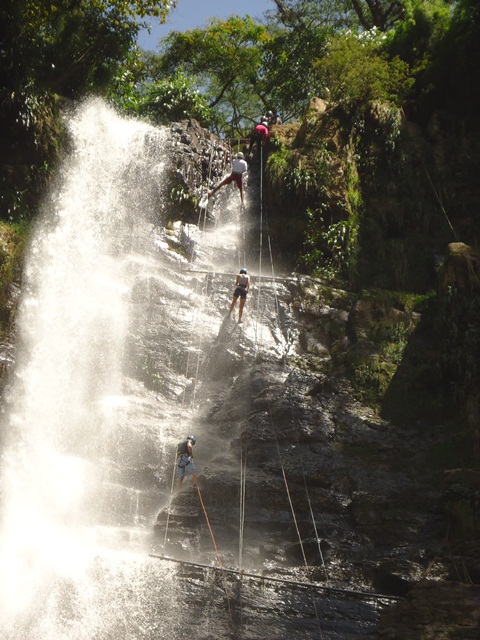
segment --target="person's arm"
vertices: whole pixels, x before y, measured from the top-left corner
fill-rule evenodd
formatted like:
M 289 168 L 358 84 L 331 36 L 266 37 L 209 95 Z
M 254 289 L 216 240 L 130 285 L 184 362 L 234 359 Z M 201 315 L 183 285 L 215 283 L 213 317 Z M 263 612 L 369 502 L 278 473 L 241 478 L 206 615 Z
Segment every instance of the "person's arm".
M 246 290 L 247 294 L 249 292 L 250 284 L 250 276 L 247 276 L 247 283 Z
M 187 444 L 188 453 L 191 458 L 193 458 L 193 447 L 190 441 L 188 441 Z

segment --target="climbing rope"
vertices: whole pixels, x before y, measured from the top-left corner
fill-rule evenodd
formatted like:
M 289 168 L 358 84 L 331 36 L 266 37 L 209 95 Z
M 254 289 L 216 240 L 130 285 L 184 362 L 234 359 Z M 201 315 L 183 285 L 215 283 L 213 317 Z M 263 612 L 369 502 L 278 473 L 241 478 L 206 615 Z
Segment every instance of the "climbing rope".
M 242 596 L 242 583 L 243 561 L 244 528 L 246 497 L 246 470 L 247 454 L 242 433 L 241 439 L 240 456 L 240 487 L 239 524 L 239 573 L 238 594 L 238 598 L 240 613 L 240 628 L 242 627 L 243 619 Z
M 451 231 L 455 240 L 458 241 L 458 237 L 449 218 L 441 200 L 437 190 L 435 186 L 428 170 L 422 157 L 419 152 L 418 156 L 433 192 L 442 212 Z M 400 110 L 406 123 L 408 122 L 403 106 Z M 407 126 L 407 133 L 411 138 L 411 132 Z
M 255 324 L 255 354 L 258 354 L 258 344 L 259 340 L 258 329 L 258 323 L 261 319 L 260 305 L 262 294 L 262 262 L 263 240 L 263 158 L 262 145 L 260 145 L 260 151 L 259 155 L 260 165 L 260 190 L 259 217 L 259 259 L 258 278 L 256 286 L 257 290 L 257 301 L 256 309 L 257 321 Z M 260 326 L 264 326 L 262 322 Z
M 177 464 L 177 456 L 175 450 L 175 455 L 173 467 L 172 479 L 170 491 L 170 495 L 169 502 L 167 510 L 167 516 L 165 528 L 165 533 L 163 545 L 163 551 L 165 554 L 168 537 L 168 531 L 171 512 L 171 507 L 173 496 L 175 477 L 176 468 Z
M 226 578 L 221 559 L 210 522 L 197 479 L 194 476 L 193 480 L 196 487 L 200 503 L 202 507 L 207 525 L 210 533 L 217 560 L 219 567 L 218 567 L 221 572 L 221 580 L 222 588 L 225 594 L 229 618 L 233 632 L 234 638 L 236 638 L 236 627 L 234 623 L 233 614 L 230 599 L 226 585 Z
M 308 503 L 313 526 L 318 549 L 324 572 L 327 583 L 328 584 L 329 579 L 323 555 L 321 548 L 321 541 L 319 536 L 314 513 L 310 497 L 307 483 L 304 468 L 302 465 L 302 473 L 304 486 Z M 293 406 L 291 389 L 290 387 L 289 394 L 289 403 L 292 419 L 295 427 L 296 425 L 296 415 L 294 411 Z M 298 436 L 297 438 L 297 446 L 299 445 Z M 297 428 L 294 430 L 298 432 Z
M 279 318 L 280 312 L 277 291 L 276 279 L 275 275 L 274 266 L 273 255 L 272 251 L 271 240 L 269 232 L 268 233 L 268 239 L 269 251 L 271 266 L 273 286 L 273 290 L 274 298 L 276 313 L 275 317 L 277 328 L 279 325 Z
M 241 573 L 243 566 L 243 554 L 244 532 L 245 509 L 246 499 L 245 501 L 246 475 L 246 469 L 247 453 L 243 441 L 243 434 L 241 440 L 240 463 L 240 502 L 239 515 L 240 519 L 239 528 L 239 568 Z
M 200 332 L 198 333 L 199 341 L 198 339 L 196 366 L 195 365 L 194 387 L 192 397 L 191 406 L 195 407 L 196 398 L 198 387 L 199 376 L 204 335 L 205 323 L 201 321 L 200 326 Z M 198 318 L 199 311 L 203 315 L 207 298 L 206 292 L 202 292 L 202 301 L 200 309 L 196 306 L 195 310 Z M 202 239 L 206 237 L 206 207 L 203 222 Z M 211 263 L 209 262 L 206 274 L 206 281 L 208 284 L 212 270 Z M 225 170 L 227 153 L 224 153 L 223 160 L 223 170 Z M 211 176 L 211 168 L 212 162 L 210 162 L 209 173 L 209 181 Z M 216 218 L 214 224 L 214 229 L 216 229 L 218 223 Z M 196 287 L 195 295 L 197 299 L 198 292 Z M 231 156 L 231 146 L 229 143 L 229 151 Z M 190 352 L 187 358 L 187 367 L 188 365 Z M 211 159 L 213 156 L 213 147 L 212 149 Z M 194 323 L 198 327 L 198 321 Z M 194 335 L 193 329 L 190 335 Z
M 189 334 L 190 336 L 190 343 L 187 352 L 187 356 L 185 376 L 186 380 L 188 380 L 190 365 L 190 359 L 193 336 L 195 335 L 194 329 L 198 324 L 198 309 L 196 304 L 195 306 L 191 324 L 192 328 Z M 207 204 L 203 207 L 199 207 L 199 211 L 197 223 L 197 228 L 201 229 L 201 237 L 205 239 L 206 229 L 206 216 L 208 203 L 207 199 Z M 209 163 L 207 181 L 207 190 L 211 177 L 214 153 L 215 150 L 212 142 L 209 157 Z M 195 381 L 191 404 L 194 406 L 198 381 L 199 361 L 200 355 L 198 355 L 195 371 Z M 192 242 L 192 248 L 189 263 L 193 263 L 195 246 L 195 242 Z M 185 384 L 182 395 L 182 407 L 185 403 L 186 388 Z M 196 300 L 198 297 L 198 282 L 196 282 L 194 295 Z M 202 295 L 202 311 L 205 300 L 205 296 Z M 201 349 L 202 333 L 200 333 L 200 341 L 199 350 Z M 208 271 L 206 278 L 210 277 Z M 203 214 L 203 222 L 202 219 L 202 212 Z
M 309 493 L 305 475 L 302 468 L 303 479 L 309 508 L 312 521 L 318 549 L 324 572 L 326 579 L 327 585 L 329 580 L 321 548 L 321 542 L 319 536 L 315 518 Z
M 277 451 L 279 463 L 280 465 L 285 486 L 286 492 L 298 538 L 301 551 L 305 566 L 307 578 L 311 579 L 311 574 L 298 524 L 288 484 L 280 450 L 277 434 L 271 411 L 271 407 L 269 405 L 269 416 Z M 314 594 L 312 589 L 311 594 L 311 598 L 317 622 L 317 625 L 320 639 L 323 640 L 323 637 L 318 610 Z

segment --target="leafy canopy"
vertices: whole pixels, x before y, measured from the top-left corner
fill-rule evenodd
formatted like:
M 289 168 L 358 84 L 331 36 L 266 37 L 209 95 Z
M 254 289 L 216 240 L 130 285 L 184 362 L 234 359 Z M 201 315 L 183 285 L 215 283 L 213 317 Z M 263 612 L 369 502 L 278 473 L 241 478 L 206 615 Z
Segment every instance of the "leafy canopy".
M 139 29 L 144 24 L 139 20 L 149 15 L 163 20 L 174 3 L 166 0 L 76 0 L 4 0 L 0 8 L 0 62 L 2 67 L 4 87 L 20 91 L 28 85 L 33 85 L 65 95 L 78 95 L 87 90 L 97 90 L 105 87 L 114 73 L 117 66 L 134 46 Z
M 251 93 L 256 84 L 263 82 L 262 57 L 263 47 L 270 37 L 266 28 L 247 16 L 243 18 L 235 16 L 225 21 L 212 20 L 206 28 L 183 32 L 173 31 L 164 39 L 163 50 L 157 69 L 157 74 L 165 76 L 172 75 L 180 70 L 192 78 L 199 89 L 206 97 L 210 109 L 217 107 L 228 94 L 231 107 L 230 116 L 225 124 L 230 130 L 234 130 L 246 115 L 238 112 L 238 105 L 242 102 L 241 95 L 245 92 Z M 217 120 L 222 121 L 222 109 L 217 110 Z
M 172 122 L 189 118 L 194 118 L 206 126 L 209 122 L 210 114 L 204 97 L 194 88 L 189 80 L 181 72 L 177 72 L 173 77 L 163 79 L 149 85 L 144 96 L 139 99 L 136 110 L 140 115 L 145 116 L 152 122 L 156 124 L 166 125 Z
M 398 57 L 389 59 L 383 47 L 382 40 L 375 31 L 359 34 L 347 33 L 334 36 L 330 42 L 327 55 L 318 61 L 316 67 L 322 82 L 328 87 L 331 99 L 335 102 L 341 102 L 352 106 L 364 107 L 369 101 L 376 100 L 394 103 L 400 105 L 405 98 L 413 83 L 413 79 L 410 74 L 408 65 Z

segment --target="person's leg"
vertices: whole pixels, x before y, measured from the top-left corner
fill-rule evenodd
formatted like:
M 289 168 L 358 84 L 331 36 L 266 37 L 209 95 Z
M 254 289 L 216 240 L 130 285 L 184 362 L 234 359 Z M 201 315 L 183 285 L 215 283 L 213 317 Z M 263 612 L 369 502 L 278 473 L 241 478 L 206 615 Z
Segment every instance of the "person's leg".
M 239 322 L 241 321 L 243 310 L 245 304 L 246 298 L 241 297 L 243 298 L 240 299 L 239 310 Z
M 186 471 L 191 475 L 193 480 L 196 485 L 197 483 L 196 467 L 191 459 L 186 468 Z
M 223 186 L 230 183 L 232 180 L 232 179 L 231 175 L 225 178 L 208 194 L 208 198 L 209 198 L 215 193 Z
M 238 297 L 235 296 L 234 295 L 229 309 L 228 316 L 230 316 L 236 304 Z
M 241 199 L 242 205 L 243 203 L 243 180 L 242 176 L 238 176 L 235 180 L 237 186 L 240 192 Z
M 182 484 L 185 474 L 185 466 L 180 466 L 181 460 L 177 465 L 177 490 L 181 489 Z
M 244 203 L 243 192 L 243 186 L 242 179 L 239 179 L 241 180 L 237 182 L 237 185 L 240 192 L 241 200 L 242 204 Z

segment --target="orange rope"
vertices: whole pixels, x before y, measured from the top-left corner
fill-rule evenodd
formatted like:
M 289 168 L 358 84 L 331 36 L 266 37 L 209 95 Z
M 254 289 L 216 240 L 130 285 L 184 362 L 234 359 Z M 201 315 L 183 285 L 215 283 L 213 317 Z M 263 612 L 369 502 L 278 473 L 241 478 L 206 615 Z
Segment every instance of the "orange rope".
M 213 545 L 221 572 L 222 580 L 222 587 L 224 591 L 226 597 L 229 616 L 230 622 L 232 627 L 234 639 L 237 637 L 236 632 L 230 600 L 227 589 L 225 585 L 225 575 L 223 567 L 216 543 L 213 532 L 203 500 L 196 476 L 193 476 L 193 480 L 197 489 L 199 500 L 203 510 L 207 524 L 211 537 Z

